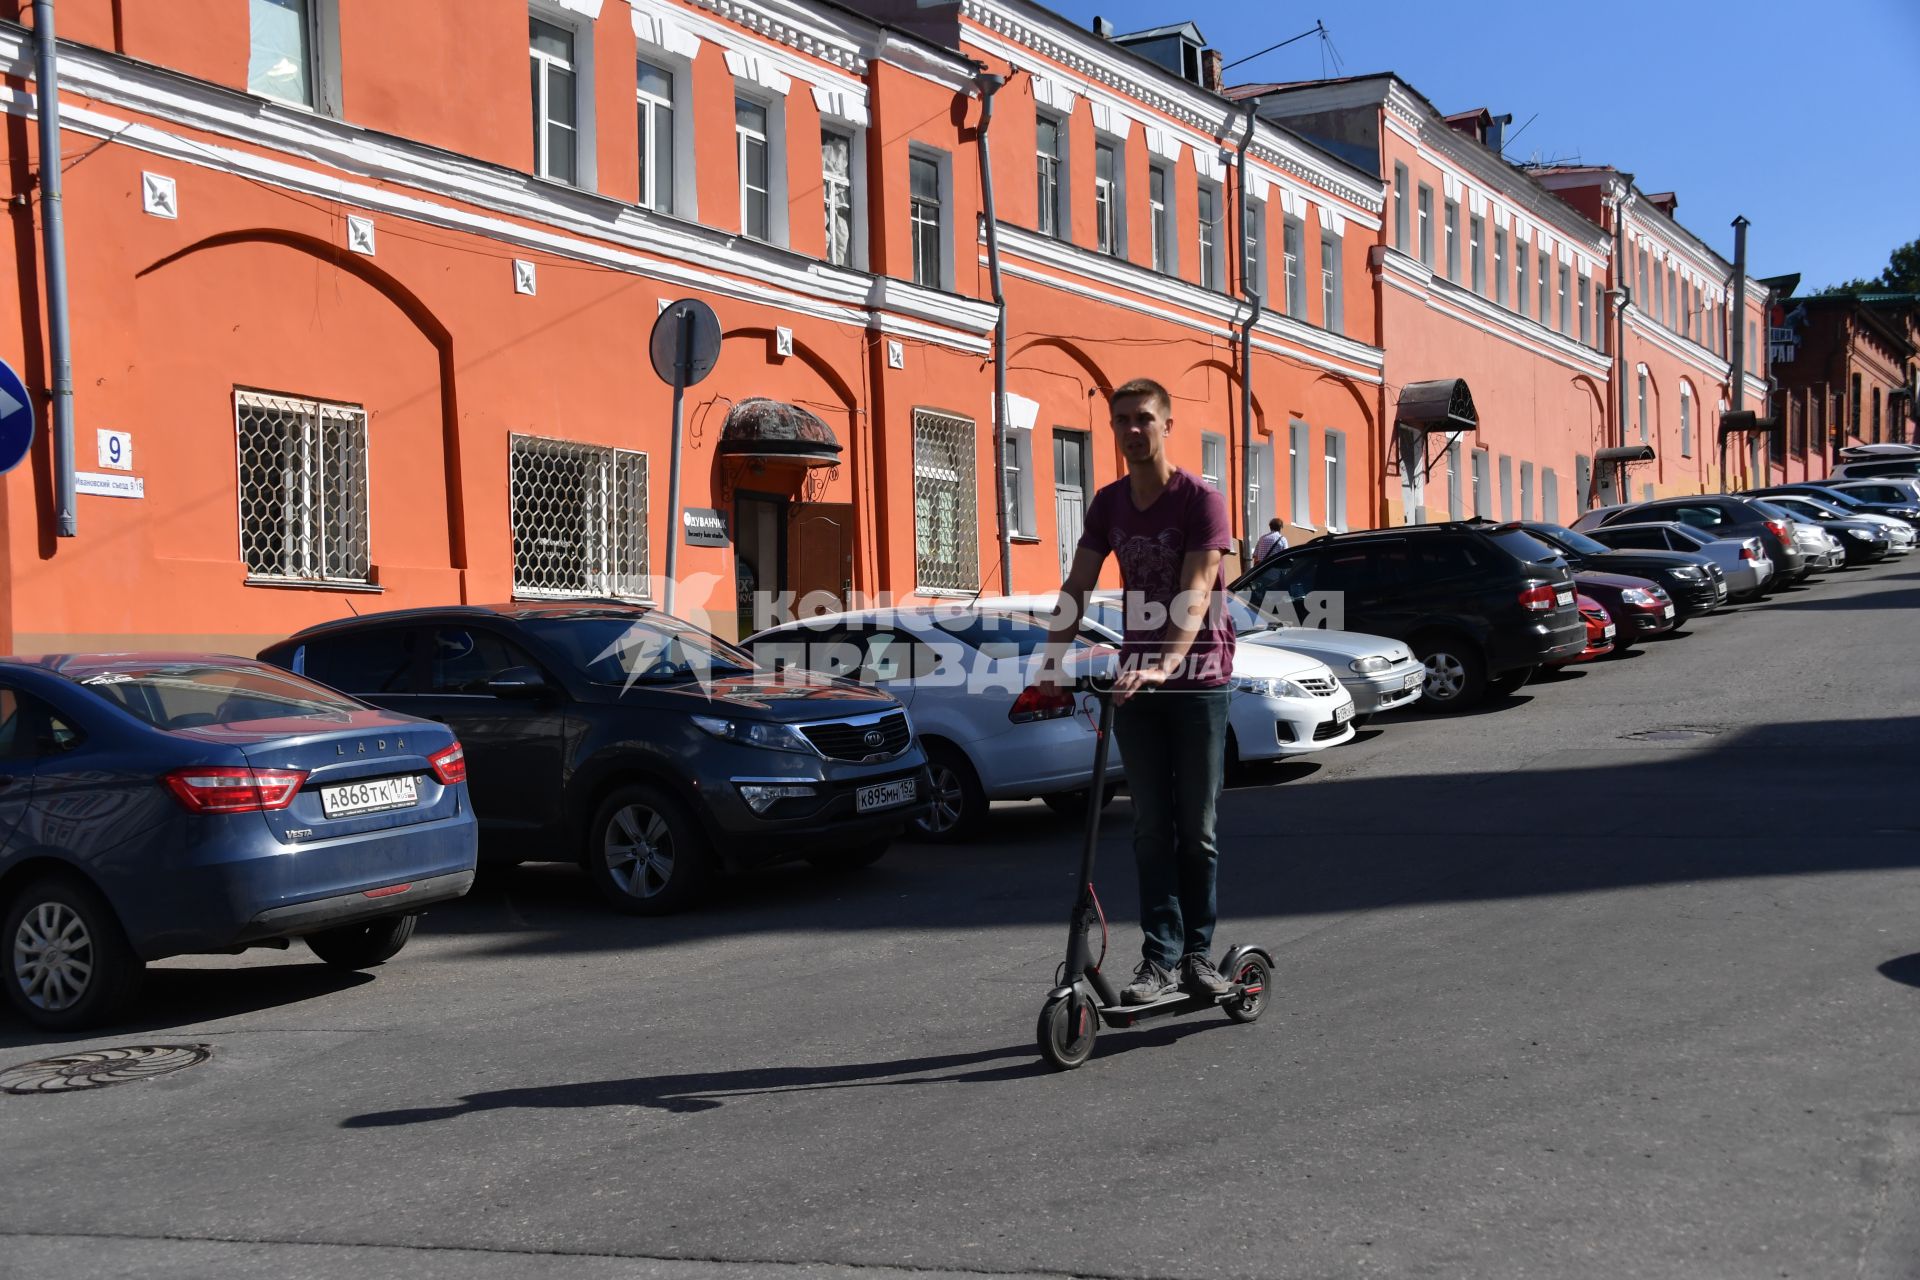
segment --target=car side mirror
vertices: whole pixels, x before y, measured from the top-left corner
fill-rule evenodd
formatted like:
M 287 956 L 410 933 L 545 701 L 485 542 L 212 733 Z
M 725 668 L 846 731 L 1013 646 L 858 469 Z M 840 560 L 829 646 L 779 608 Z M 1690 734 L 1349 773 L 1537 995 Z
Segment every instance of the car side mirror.
M 505 699 L 534 699 L 549 695 L 552 691 L 543 674 L 536 668 L 529 666 L 517 666 L 501 671 L 486 683 L 486 691 L 493 696 Z

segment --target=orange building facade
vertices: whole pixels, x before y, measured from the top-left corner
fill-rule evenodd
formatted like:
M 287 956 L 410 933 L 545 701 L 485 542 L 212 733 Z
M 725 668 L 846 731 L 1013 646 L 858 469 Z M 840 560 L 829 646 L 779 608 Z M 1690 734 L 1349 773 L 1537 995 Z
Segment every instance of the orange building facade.
M 380 15 L 332 0 L 201 1 L 161 16 L 94 0 L 60 6 L 62 135 L 75 385 L 76 537 L 56 537 L 54 458 L 44 432 L 30 463 L 0 481 L 7 575 L 0 591 L 0 644 L 12 651 L 147 646 L 249 651 L 294 629 L 352 611 L 510 598 L 613 596 L 663 603 L 668 537 L 679 536 L 676 611 L 730 635 L 750 627 L 752 592 L 819 607 L 875 596 L 921 600 L 1054 586 L 1091 492 L 1122 470 L 1105 423 L 1105 392 L 1135 375 L 1159 378 L 1176 396 L 1175 459 L 1234 495 L 1236 532 L 1250 542 L 1277 512 L 1308 530 L 1376 521 L 1384 381 L 1367 257 L 1384 209 L 1379 181 L 1267 123 L 1251 123 L 1217 93 L 1027 4 L 914 9 L 915 33 L 842 7 L 739 0 L 533 0 L 524 12 L 435 0 Z M 671 391 L 648 364 L 649 334 L 665 307 L 683 297 L 711 305 L 724 335 L 714 372 L 686 393 L 680 512 L 670 512 Z M 49 322 L 38 277 L 38 202 L 16 210 L 17 298 L 0 339 L 44 396 Z M 990 132 L 1008 326 L 1007 399 L 995 415 L 991 292 L 981 179 L 982 67 L 1005 75 Z M 9 97 L 8 163 L 16 191 L 32 193 L 39 166 L 32 81 Z M 34 38 L 22 4 L 0 29 L 0 52 L 30 67 Z M 1252 211 L 1255 272 L 1239 268 L 1240 208 Z M 1041 211 L 1042 125 L 1053 129 L 1050 207 Z M 1267 297 L 1242 354 L 1250 283 Z M 999 573 L 1003 486 L 1011 574 Z M 1239 407 L 1251 363 L 1251 419 Z

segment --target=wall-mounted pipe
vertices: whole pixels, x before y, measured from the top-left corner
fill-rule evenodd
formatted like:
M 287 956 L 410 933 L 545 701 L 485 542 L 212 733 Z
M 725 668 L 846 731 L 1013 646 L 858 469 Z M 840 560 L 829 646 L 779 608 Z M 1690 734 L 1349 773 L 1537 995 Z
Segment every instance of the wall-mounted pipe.
M 1259 100 L 1255 98 L 1247 103 L 1244 127 L 1238 147 L 1236 163 L 1237 168 L 1240 280 L 1242 294 L 1248 304 L 1248 311 L 1239 333 L 1241 396 L 1240 416 L 1242 439 L 1240 485 L 1243 539 L 1242 564 L 1250 564 L 1257 533 L 1254 528 L 1255 515 L 1249 475 L 1252 457 L 1251 333 L 1262 313 L 1262 295 L 1251 278 L 1250 235 L 1247 220 L 1249 209 L 1245 156 L 1250 145 Z
M 62 193 L 58 60 L 52 0 L 34 0 L 40 196 L 46 295 L 52 372 L 50 414 L 54 463 L 57 537 L 76 536 L 73 391 Z
M 975 77 L 982 101 L 982 113 L 978 131 L 978 150 L 981 173 L 983 213 L 988 254 L 990 290 L 995 307 L 993 347 L 994 377 L 994 401 L 992 412 L 994 435 L 994 486 L 998 524 L 999 574 L 1002 592 L 1012 592 L 1011 565 L 1012 514 L 1006 489 L 1007 409 L 1007 321 L 1001 271 L 989 133 L 995 93 L 1007 82 L 1004 76 L 983 70 Z

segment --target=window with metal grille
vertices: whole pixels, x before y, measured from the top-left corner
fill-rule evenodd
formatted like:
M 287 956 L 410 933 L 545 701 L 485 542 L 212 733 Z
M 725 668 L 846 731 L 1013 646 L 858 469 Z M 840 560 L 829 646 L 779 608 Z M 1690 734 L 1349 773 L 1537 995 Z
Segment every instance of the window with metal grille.
M 530 47 L 536 176 L 569 183 L 577 182 L 578 104 L 576 82 L 574 33 L 553 23 L 530 18 Z
M 516 596 L 560 598 L 613 596 L 642 599 L 649 598 L 647 454 L 544 438 L 515 435 L 510 439 L 510 516 L 513 540 L 513 590 Z
M 969 419 L 927 410 L 914 411 L 915 518 L 917 587 L 923 591 L 975 591 L 978 587 L 977 496 L 975 492 L 975 423 Z
M 356 583 L 368 582 L 370 569 L 366 413 L 357 406 L 235 390 L 241 552 L 250 576 L 283 580 Z
M 941 241 L 941 211 L 940 168 L 937 161 L 927 156 L 915 155 L 910 157 L 910 206 L 914 283 L 934 288 L 943 288 Z

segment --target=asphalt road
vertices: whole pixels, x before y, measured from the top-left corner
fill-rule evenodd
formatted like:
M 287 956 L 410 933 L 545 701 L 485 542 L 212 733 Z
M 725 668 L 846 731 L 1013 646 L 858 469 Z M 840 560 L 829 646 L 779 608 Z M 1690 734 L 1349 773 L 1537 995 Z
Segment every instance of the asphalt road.
M 0 1277 L 644 1277 L 1034 1275 L 1189 1277 L 1911 1277 L 1920 1274 L 1920 788 L 1920 665 L 1914 661 L 1918 563 L 1842 573 L 1458 719 L 1392 717 L 1313 764 L 1273 768 L 1223 798 L 1222 943 L 1264 940 L 1278 957 L 1277 1002 L 1251 1027 L 1211 1015 L 1102 1035 L 1093 1061 L 1065 1076 L 1038 1065 L 1032 1024 L 1063 946 L 1077 834 L 1036 805 L 1003 807 L 977 847 L 903 847 L 865 874 L 834 880 L 797 868 L 752 877 L 700 914 L 658 923 L 607 916 L 577 870 L 522 867 L 429 917 L 409 950 L 373 977 L 336 977 L 298 950 L 157 965 L 136 1025 L 55 1044 L 0 1022 L 0 1067 L 62 1052 L 134 1044 L 210 1044 L 207 1064 L 139 1083 L 62 1096 L 0 1097 Z M 1137 945 L 1123 798 L 1110 809 L 1103 884 L 1121 969 Z

